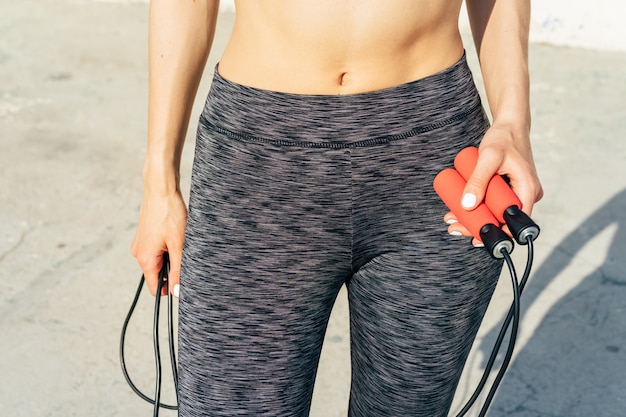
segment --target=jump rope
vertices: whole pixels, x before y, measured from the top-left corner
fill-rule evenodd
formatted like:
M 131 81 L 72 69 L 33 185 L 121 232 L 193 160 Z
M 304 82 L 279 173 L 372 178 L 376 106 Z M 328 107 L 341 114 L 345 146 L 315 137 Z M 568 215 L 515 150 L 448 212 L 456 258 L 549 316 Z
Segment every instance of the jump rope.
M 534 254 L 534 240 L 538 237 L 540 229 L 528 215 L 521 211 L 522 204 L 502 176 L 496 174 L 489 182 L 484 200 L 474 209 L 469 211 L 461 207 L 461 199 L 466 183 L 474 169 L 478 158 L 478 148 L 468 147 L 459 152 L 454 161 L 454 168 L 446 168 L 435 177 L 433 185 L 436 192 L 462 225 L 466 227 L 472 235 L 483 242 L 485 250 L 495 259 L 503 259 L 508 268 L 512 283 L 513 301 L 505 318 L 482 376 L 474 392 L 456 416 L 461 417 L 465 416 L 475 403 L 485 387 L 507 332 L 511 327 L 507 348 L 498 372 L 480 410 L 479 417 L 485 416 L 512 358 L 520 321 L 520 298 L 531 271 Z M 141 398 L 153 405 L 153 417 L 158 417 L 159 409 L 178 410 L 177 405 L 169 405 L 160 402 L 162 377 L 159 329 L 159 320 L 162 289 L 167 287 L 169 271 L 169 255 L 164 252 L 163 263 L 159 276 L 155 299 L 153 327 L 153 341 L 155 361 L 155 394 L 153 399 L 142 392 L 133 382 L 126 367 L 124 350 L 127 328 L 140 296 L 145 280 L 143 275 L 128 313 L 122 327 L 119 350 L 122 372 L 131 389 Z M 171 366 L 177 402 L 178 402 L 178 379 L 174 341 L 173 302 L 171 291 L 167 291 L 168 339 Z M 527 257 L 525 269 L 520 281 L 510 255 L 514 247 L 514 241 L 501 229 L 504 225 L 508 226 L 509 231 L 518 244 L 527 246 Z

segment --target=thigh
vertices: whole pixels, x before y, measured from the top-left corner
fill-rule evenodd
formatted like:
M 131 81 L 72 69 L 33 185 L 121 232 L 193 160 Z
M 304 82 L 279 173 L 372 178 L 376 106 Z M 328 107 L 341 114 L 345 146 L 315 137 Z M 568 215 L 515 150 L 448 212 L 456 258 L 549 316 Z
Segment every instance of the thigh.
M 316 155 L 305 149 L 289 149 L 237 141 L 215 132 L 204 132 L 201 126 L 194 167 L 189 215 L 183 257 L 179 323 L 180 415 L 245 416 L 304 416 L 308 414 L 314 379 L 326 324 L 336 295 L 350 267 L 350 237 L 343 219 L 349 214 L 349 206 L 341 202 L 341 194 L 349 191 L 338 177 L 338 152 L 320 149 Z
M 350 406 L 351 415 L 362 417 L 369 416 L 407 416 L 442 417 L 447 416 L 459 378 L 501 270 L 501 263 L 493 261 L 484 251 L 473 248 L 465 241 L 461 242 L 445 237 L 439 242 L 418 243 L 401 251 L 382 254 L 372 259 L 355 274 L 349 284 L 353 378 Z
M 442 218 L 447 210 L 433 189 L 432 180 L 440 170 L 451 165 L 456 153 L 464 147 L 478 144 L 489 125 L 482 111 L 475 111 L 472 115 L 422 133 L 397 140 L 385 147 L 363 149 L 353 155 L 354 161 L 355 219 L 353 267 L 356 271 L 348 284 L 350 305 L 353 376 L 350 409 L 353 416 L 416 416 L 433 417 L 446 416 L 466 359 L 501 271 L 502 263 L 493 259 L 482 249 L 472 247 L 469 239 L 449 236 Z

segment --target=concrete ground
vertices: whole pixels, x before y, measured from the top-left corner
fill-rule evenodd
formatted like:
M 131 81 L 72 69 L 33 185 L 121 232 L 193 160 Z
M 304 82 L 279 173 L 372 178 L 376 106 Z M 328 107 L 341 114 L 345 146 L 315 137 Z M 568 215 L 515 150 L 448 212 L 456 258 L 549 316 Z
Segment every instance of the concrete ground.
M 24 417 L 113 416 L 148 415 L 151 407 L 130 392 L 118 366 L 119 331 L 141 273 L 129 252 L 142 191 L 140 177 L 146 134 L 146 52 L 147 4 L 98 2 L 83 0 L 23 0 L 3 3 L 0 14 L 0 333 L 0 416 Z M 494 402 L 490 416 L 543 417 L 621 417 L 626 415 L 626 146 L 626 53 L 560 48 L 536 44 L 531 45 L 533 137 L 537 165 L 547 194 L 533 215 L 543 229 L 537 244 L 534 274 L 524 295 L 522 328 L 514 362 Z M 346 416 L 349 378 L 346 304 L 342 293 L 329 326 L 311 415 L 322 417 Z M 469 395 L 479 377 L 500 319 L 511 300 L 507 276 L 503 276 L 458 391 L 457 405 Z M 151 298 L 145 295 L 129 332 L 127 361 L 139 384 L 149 392 L 152 386 L 151 337 Z M 228 35 L 233 15 L 221 15 L 216 42 L 198 98 L 194 120 L 208 88 L 207 81 Z M 183 164 L 184 187 L 188 187 L 193 136 L 189 137 Z M 522 265 L 525 250 L 518 248 L 514 258 Z M 173 399 L 169 383 L 164 400 Z

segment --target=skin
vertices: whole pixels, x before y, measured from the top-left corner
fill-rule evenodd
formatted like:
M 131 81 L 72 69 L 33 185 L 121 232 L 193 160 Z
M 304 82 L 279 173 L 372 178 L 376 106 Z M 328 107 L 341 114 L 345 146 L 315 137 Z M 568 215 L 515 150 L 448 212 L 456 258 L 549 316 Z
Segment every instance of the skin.
M 463 55 L 463 47 L 458 27 L 461 0 L 277 0 L 250 1 L 238 0 L 234 30 L 219 65 L 219 72 L 225 78 L 238 83 L 264 89 L 303 94 L 352 94 L 385 88 L 428 76 L 451 66 Z M 148 147 L 143 171 L 144 193 L 137 230 L 131 249 L 145 275 L 147 283 L 154 294 L 164 251 L 169 253 L 171 264 L 169 283 L 171 291 L 178 283 L 187 210 L 179 187 L 180 159 L 192 105 L 213 39 L 218 12 L 218 1 L 202 0 L 152 0 L 150 6 Z M 507 175 L 527 214 L 543 194 L 533 161 L 529 135 L 530 128 L 528 54 L 529 0 L 467 0 L 466 4 L 478 53 L 493 121 L 480 146 L 478 163 L 464 190 L 481 202 L 489 179 L 495 174 Z M 443 219 L 449 223 L 448 232 L 471 235 L 449 212 Z

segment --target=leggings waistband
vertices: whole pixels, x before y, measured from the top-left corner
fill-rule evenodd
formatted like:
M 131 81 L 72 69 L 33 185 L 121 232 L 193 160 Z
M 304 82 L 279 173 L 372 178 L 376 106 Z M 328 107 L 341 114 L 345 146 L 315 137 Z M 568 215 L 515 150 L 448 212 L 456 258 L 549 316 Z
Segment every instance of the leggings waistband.
M 321 147 L 367 146 L 424 133 L 450 124 L 483 111 L 480 99 L 464 54 L 456 64 L 433 75 L 400 85 L 370 92 L 345 95 L 313 95 L 278 92 L 246 86 L 224 79 L 216 70 L 207 100 L 201 118 L 201 123 L 237 139 L 283 145 Z

